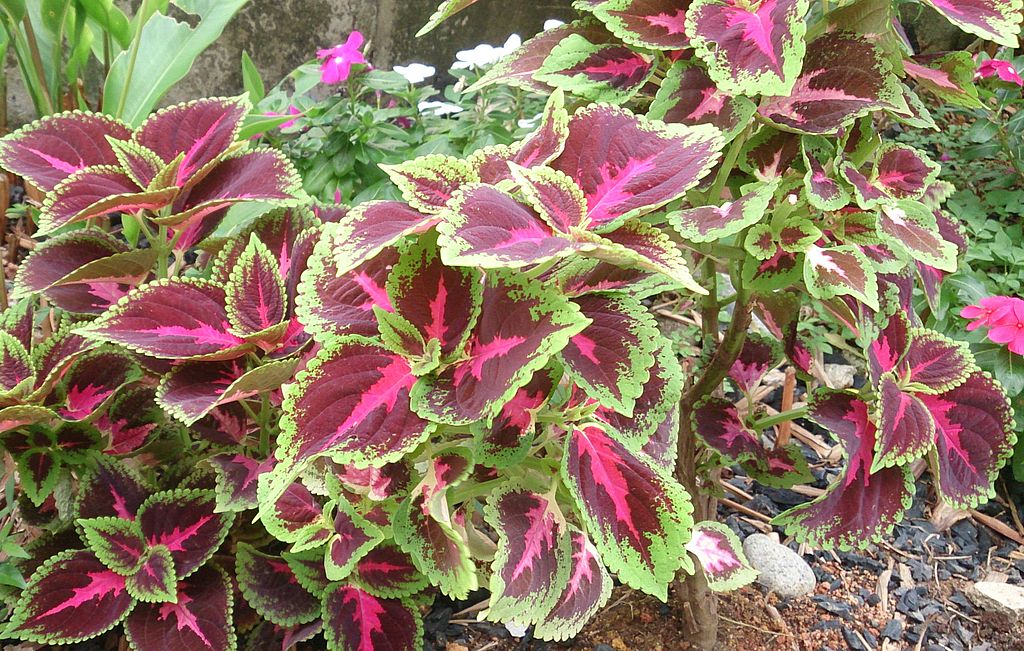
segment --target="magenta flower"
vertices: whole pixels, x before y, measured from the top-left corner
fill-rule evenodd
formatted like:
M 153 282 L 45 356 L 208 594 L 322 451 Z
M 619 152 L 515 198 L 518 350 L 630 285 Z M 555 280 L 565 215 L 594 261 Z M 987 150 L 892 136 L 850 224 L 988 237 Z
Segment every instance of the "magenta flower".
M 980 327 L 990 328 L 986 338 L 995 343 L 1006 344 L 1009 350 L 1014 353 L 1024 355 L 1024 300 L 1015 297 L 994 296 L 981 299 L 977 305 L 967 306 L 960 313 L 961 317 L 973 320 L 967 327 L 967 331 L 972 331 Z
M 998 59 L 989 59 L 980 63 L 977 68 L 976 77 L 985 78 L 996 76 L 1003 81 L 1015 84 L 1024 87 L 1024 81 L 1011 62 Z
M 326 84 L 336 84 L 347 80 L 350 74 L 352 65 L 368 63 L 360 49 L 364 42 L 364 36 L 358 31 L 353 31 L 349 36 L 346 42 L 329 49 L 322 49 L 317 52 L 318 58 L 323 59 L 321 66 L 321 81 Z
M 271 111 L 264 113 L 265 116 L 272 117 L 279 117 L 285 115 L 297 116 L 304 114 L 295 107 L 294 105 L 289 105 L 286 114 L 279 114 Z M 280 129 L 287 129 L 293 127 L 296 121 L 293 119 L 282 123 L 277 127 Z

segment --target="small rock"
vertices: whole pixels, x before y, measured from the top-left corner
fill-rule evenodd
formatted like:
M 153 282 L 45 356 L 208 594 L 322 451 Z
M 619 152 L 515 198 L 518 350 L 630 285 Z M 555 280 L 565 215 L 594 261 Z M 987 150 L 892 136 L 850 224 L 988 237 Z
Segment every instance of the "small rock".
M 593 649 L 593 651 L 615 651 L 614 648 L 607 644 L 601 643 L 596 645 Z
M 849 388 L 854 385 L 854 379 L 857 370 L 854 366 L 843 364 L 832 364 L 826 363 L 824 366 L 824 372 L 830 388 L 840 390 Z
M 842 629 L 842 634 L 849 648 L 855 651 L 868 651 L 867 647 L 863 644 L 858 636 L 851 630 L 847 628 Z
M 847 620 L 854 620 L 852 605 L 847 603 L 835 600 L 823 595 L 814 595 L 810 598 L 816 605 L 827 612 Z
M 988 582 L 977 582 L 966 593 L 980 609 L 987 610 L 1004 614 L 1013 622 L 1024 620 L 1024 588 L 1006 583 Z
M 759 571 L 758 582 L 783 597 L 798 597 L 812 592 L 816 584 L 815 576 L 810 566 L 800 555 L 763 534 L 752 534 L 743 541 L 743 550 L 753 568 Z

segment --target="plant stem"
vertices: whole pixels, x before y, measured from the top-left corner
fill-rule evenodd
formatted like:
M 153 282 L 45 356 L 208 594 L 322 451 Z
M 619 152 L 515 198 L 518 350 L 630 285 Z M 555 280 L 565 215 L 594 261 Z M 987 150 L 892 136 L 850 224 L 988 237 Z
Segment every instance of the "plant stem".
M 729 149 L 726 154 L 711 189 L 708 193 L 707 199 L 708 203 L 720 201 L 723 192 L 729 177 L 736 163 L 750 132 L 749 124 L 732 142 Z
M 802 407 L 796 408 L 757 420 L 751 424 L 751 428 L 758 432 L 778 424 L 804 417 L 808 414 L 809 408 L 807 405 Z
M 38 47 L 38 43 L 35 37 L 34 30 L 28 15 L 26 14 L 23 19 L 24 28 L 27 44 L 31 57 L 38 87 L 37 90 L 42 93 L 41 99 L 45 101 L 45 106 L 48 115 L 56 112 L 55 106 L 53 100 L 50 95 L 40 53 Z
M 129 56 L 128 68 L 126 73 L 124 85 L 122 91 L 114 117 L 120 118 L 124 112 L 141 42 L 141 36 L 143 31 L 144 23 L 142 17 L 146 15 L 150 0 L 143 0 L 139 10 L 139 19 L 136 26 L 136 30 L 133 39 Z
M 747 329 L 751 321 L 751 313 L 752 307 L 749 294 L 744 288 L 737 288 L 736 297 L 736 304 L 731 322 L 722 341 L 717 348 L 712 358 L 695 384 L 684 394 L 680 412 L 685 420 L 696 401 L 709 394 L 720 385 L 727 375 L 729 370 L 739 355 L 746 338 Z
M 718 342 L 718 320 L 720 307 L 717 297 L 717 273 L 714 259 L 706 256 L 702 265 L 704 280 L 709 293 L 701 299 L 701 322 L 704 346 Z
M 158 253 L 158 279 L 164 279 L 168 277 L 168 254 L 167 227 L 162 224 L 159 228 L 156 238 L 157 240 L 156 245 Z

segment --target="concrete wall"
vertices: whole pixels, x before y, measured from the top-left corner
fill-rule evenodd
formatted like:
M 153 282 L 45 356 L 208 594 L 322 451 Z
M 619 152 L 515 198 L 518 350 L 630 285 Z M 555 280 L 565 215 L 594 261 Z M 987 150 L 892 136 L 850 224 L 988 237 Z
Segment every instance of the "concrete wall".
M 202 96 L 234 94 L 242 90 L 240 59 L 243 50 L 248 52 L 262 72 L 269 88 L 298 65 L 315 56 L 315 50 L 343 42 L 351 30 L 359 29 L 372 44 L 371 61 L 379 68 L 414 61 L 429 63 L 445 71 L 457 52 L 484 42 L 500 44 L 514 31 L 525 37 L 540 30 L 546 18 L 570 19 L 574 14 L 570 7 L 571 0 L 481 0 L 424 38 L 413 38 L 441 0 L 251 0 L 229 25 L 219 41 L 202 55 L 190 74 L 172 91 L 164 102 L 171 103 Z M 15 126 L 33 118 L 33 110 L 22 86 L 15 61 L 8 57 L 8 85 L 9 123 Z

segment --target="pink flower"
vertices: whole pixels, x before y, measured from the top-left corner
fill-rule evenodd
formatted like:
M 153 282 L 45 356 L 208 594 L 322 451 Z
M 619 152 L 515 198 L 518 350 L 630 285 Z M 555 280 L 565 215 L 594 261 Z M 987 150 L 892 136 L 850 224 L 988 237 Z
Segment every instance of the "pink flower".
M 334 200 L 335 204 L 341 204 L 342 202 L 342 194 L 340 190 L 341 189 L 336 189 L 334 195 Z
M 967 327 L 967 331 L 972 331 L 980 327 L 990 328 L 987 336 L 990 341 L 1001 344 L 1007 344 L 1008 349 L 1014 353 L 1024 355 L 1024 300 L 1014 297 L 994 296 L 981 299 L 977 305 L 967 306 L 960 313 L 961 317 L 973 320 Z
M 349 36 L 346 42 L 329 49 L 322 49 L 317 52 L 318 58 L 323 59 L 321 66 L 321 81 L 326 84 L 336 84 L 347 80 L 350 74 L 352 65 L 368 63 L 360 49 L 364 42 L 364 36 L 358 31 L 353 31 Z
M 280 129 L 287 129 L 293 127 L 295 124 L 295 119 L 282 122 L 278 127 Z M 291 104 L 287 111 L 287 115 L 297 116 L 304 114 Z M 280 114 L 273 112 L 267 112 L 263 114 L 268 117 L 279 117 L 286 114 Z
M 1024 81 L 1011 62 L 998 59 L 989 59 L 980 63 L 977 68 L 976 74 L 976 78 L 985 78 L 996 76 L 1003 81 L 1015 84 L 1024 87 Z

